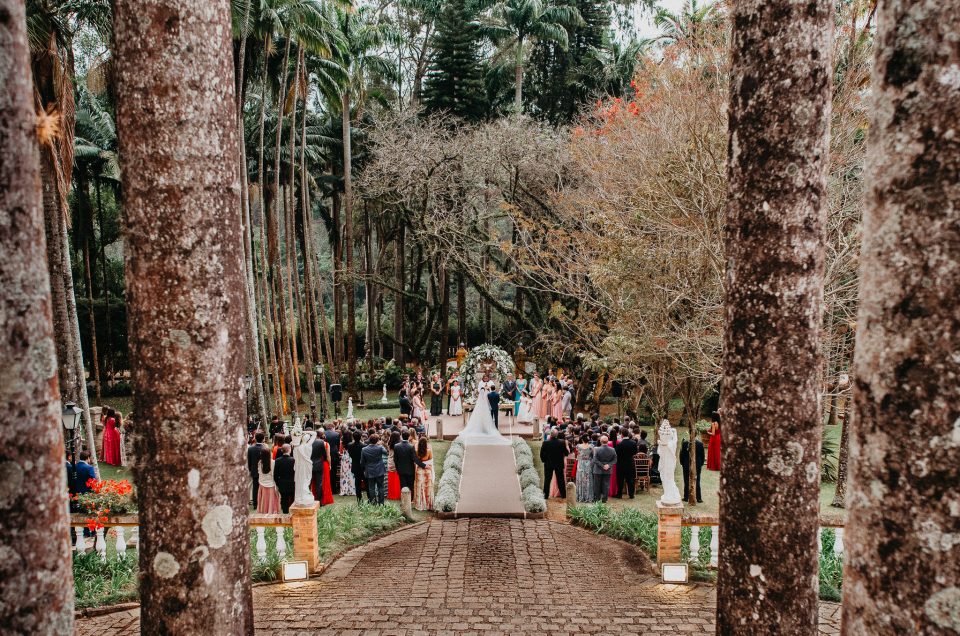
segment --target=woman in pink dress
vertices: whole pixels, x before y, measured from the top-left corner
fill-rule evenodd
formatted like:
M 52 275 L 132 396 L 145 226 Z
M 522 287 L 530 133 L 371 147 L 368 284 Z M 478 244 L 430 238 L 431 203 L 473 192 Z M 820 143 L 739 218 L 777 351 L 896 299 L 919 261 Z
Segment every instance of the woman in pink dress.
M 542 382 L 540 379 L 539 374 L 535 372 L 532 376 L 528 390 L 529 395 L 532 398 L 531 411 L 532 416 L 536 419 L 541 419 L 540 415 L 542 399 Z
M 281 511 L 280 498 L 273 477 L 273 462 L 271 450 L 264 448 L 260 451 L 260 455 L 257 465 L 259 475 L 258 480 L 259 487 L 258 490 L 256 511 L 260 514 L 279 514 Z
M 116 413 L 112 408 L 108 408 L 103 419 L 104 424 L 104 428 L 102 444 L 103 454 L 103 461 L 108 464 L 116 466 L 121 465 L 121 455 L 120 446 L 121 442 L 119 430 L 116 427 Z
M 563 418 L 563 410 L 562 405 L 564 390 L 557 381 L 555 384 L 555 388 L 552 413 L 553 417 L 560 423 Z
M 551 408 L 553 389 L 552 384 L 548 382 L 543 382 L 540 390 L 541 396 L 538 413 L 540 419 L 545 420 L 551 413 Z

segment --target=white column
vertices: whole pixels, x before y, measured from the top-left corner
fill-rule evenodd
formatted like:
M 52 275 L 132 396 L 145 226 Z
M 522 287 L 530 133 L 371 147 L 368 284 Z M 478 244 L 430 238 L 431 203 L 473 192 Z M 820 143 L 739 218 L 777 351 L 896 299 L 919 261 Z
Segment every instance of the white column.
M 276 532 L 276 537 L 275 550 L 278 556 L 282 559 L 286 556 L 286 544 L 284 536 L 285 527 L 278 526 L 275 528 Z
M 125 538 L 125 532 L 123 526 L 118 526 L 115 528 L 116 532 L 116 551 L 119 557 L 125 554 L 127 548 L 127 544 Z
M 95 549 L 99 554 L 102 560 L 106 560 L 106 544 L 104 534 L 104 528 L 100 528 L 96 530 Z
M 710 567 L 717 568 L 719 563 L 718 559 L 719 555 L 719 526 L 712 526 L 711 531 L 712 533 L 710 545 Z
M 256 529 L 257 534 L 256 549 L 258 560 L 263 561 L 266 559 L 266 552 L 265 529 L 263 526 L 257 526 Z
M 822 553 L 823 549 L 823 542 L 824 528 L 821 526 L 818 531 L 818 553 Z
M 691 526 L 690 543 L 689 552 L 691 561 L 696 562 L 699 560 L 699 526 Z
M 78 527 L 75 529 L 76 533 L 76 542 L 74 547 L 76 552 L 80 554 L 84 554 L 87 548 L 86 543 L 86 539 L 84 535 L 84 527 Z
M 843 540 L 844 528 L 838 526 L 835 530 L 835 538 L 834 549 L 833 551 L 835 555 L 839 555 L 843 554 L 844 549 Z

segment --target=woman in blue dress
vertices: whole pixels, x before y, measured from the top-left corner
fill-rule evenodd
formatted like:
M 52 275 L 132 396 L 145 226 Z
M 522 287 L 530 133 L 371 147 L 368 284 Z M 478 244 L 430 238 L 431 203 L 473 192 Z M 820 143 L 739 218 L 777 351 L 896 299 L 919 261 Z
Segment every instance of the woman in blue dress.
M 514 410 L 514 416 L 518 416 L 521 404 L 521 397 L 526 390 L 527 386 L 527 382 L 522 373 L 517 373 L 517 387 Z

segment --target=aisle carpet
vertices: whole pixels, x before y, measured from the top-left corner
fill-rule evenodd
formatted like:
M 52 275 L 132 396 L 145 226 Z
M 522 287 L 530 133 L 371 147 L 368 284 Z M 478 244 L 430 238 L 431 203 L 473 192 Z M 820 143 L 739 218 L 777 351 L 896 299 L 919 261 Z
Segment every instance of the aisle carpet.
M 522 516 L 524 512 L 512 445 L 474 445 L 466 445 L 460 487 L 460 498 L 456 511 L 457 515 Z

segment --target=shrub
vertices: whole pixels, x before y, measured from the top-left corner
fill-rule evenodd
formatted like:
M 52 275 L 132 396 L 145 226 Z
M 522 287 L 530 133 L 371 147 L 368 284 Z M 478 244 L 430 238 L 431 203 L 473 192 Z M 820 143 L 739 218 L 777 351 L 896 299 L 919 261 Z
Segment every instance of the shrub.
M 463 457 L 456 455 L 451 455 L 448 453 L 444 461 L 443 468 L 444 472 L 451 470 L 457 470 L 458 472 L 462 472 L 462 465 Z
M 519 478 L 521 489 L 524 490 L 530 486 L 540 487 L 540 480 L 539 475 L 535 469 L 531 467 L 522 471 Z
M 539 485 L 530 485 L 522 490 L 522 501 L 525 511 L 529 513 L 537 513 L 546 511 L 546 502 Z
M 437 510 L 444 512 L 453 512 L 456 508 L 459 496 L 459 492 L 455 486 L 452 486 L 448 483 L 442 483 L 442 479 L 435 500 L 435 506 Z
M 522 456 L 515 456 L 516 464 L 516 470 L 518 474 L 520 474 L 526 471 L 534 468 L 532 459 Z

